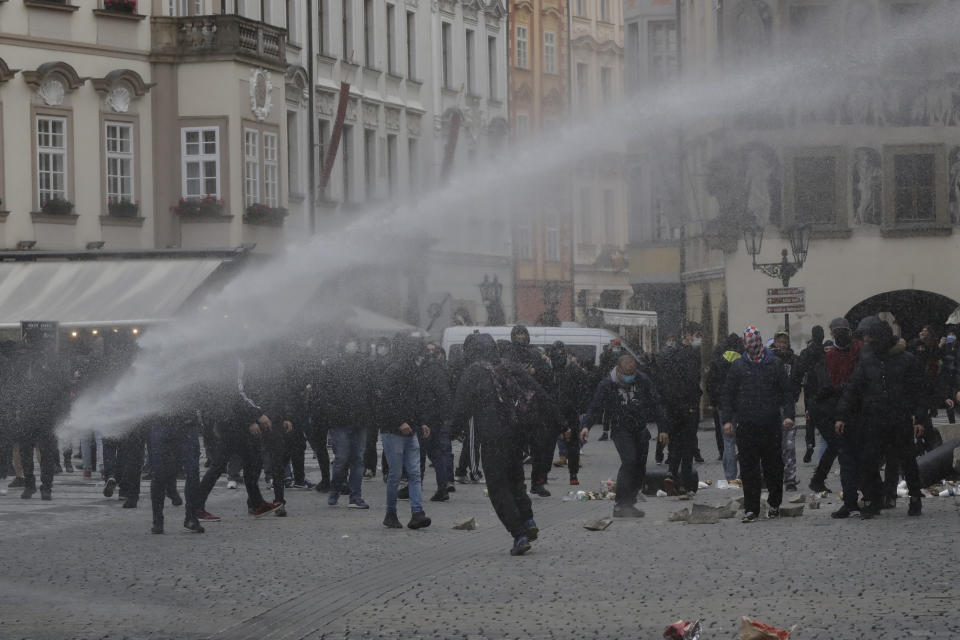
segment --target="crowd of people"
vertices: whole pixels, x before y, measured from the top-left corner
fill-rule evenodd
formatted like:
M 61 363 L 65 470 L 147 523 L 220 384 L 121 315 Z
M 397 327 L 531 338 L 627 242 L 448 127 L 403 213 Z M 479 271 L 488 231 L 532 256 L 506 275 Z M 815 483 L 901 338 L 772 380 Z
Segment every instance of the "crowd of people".
M 832 517 L 870 517 L 895 506 L 900 475 L 907 479 L 910 516 L 922 513 L 916 454 L 939 445 L 931 417 L 938 408 L 960 402 L 956 334 L 940 336 L 929 326 L 910 345 L 896 338 L 889 324 L 870 316 L 854 330 L 843 317 L 829 323 L 830 341 L 820 326 L 799 356 L 791 351 L 789 335 L 780 331 L 767 344 L 754 326 L 720 343 L 703 366 L 701 326 L 691 322 L 658 353 L 634 358 L 617 339 L 605 347 L 598 363 L 577 361 L 562 342 L 534 348 L 527 328 L 517 325 L 503 342 L 481 332 L 468 336 L 452 363 L 437 343 L 399 336 L 366 346 L 349 332 L 320 345 L 279 342 L 230 359 L 204 384 L 191 388 L 161 415 L 147 417 L 121 434 L 88 434 L 79 440 L 83 475 L 90 477 L 100 462 L 105 497 L 118 492 L 125 508 L 137 508 L 143 476 L 149 477 L 153 533 L 163 534 L 165 501 L 184 507 L 184 529 L 201 534 L 206 523 L 220 519 L 206 509 L 207 498 L 223 473 L 230 489 L 244 485 L 249 514 L 287 516 L 286 490 L 325 492 L 328 505 L 367 510 L 362 481 L 380 476 L 386 484 L 384 527 L 402 529 L 397 500 L 410 500 L 409 529 L 429 527 L 423 488 L 429 459 L 437 487 L 428 501 L 449 501 L 458 484 L 484 480 L 493 509 L 513 539 L 510 554 L 523 555 L 538 535 L 531 496 L 549 497 L 548 474 L 552 465 L 567 468 L 570 485 L 579 485 L 580 450 L 595 425 L 602 428 L 601 440 L 611 440 L 621 458 L 613 514 L 617 518 L 643 517 L 636 504 L 646 482 L 651 423 L 656 424 L 655 462 L 667 464 L 661 487 L 670 495 L 692 496 L 698 489 L 695 462 L 703 462 L 697 439 L 704 387 L 714 415 L 717 447 L 727 482 L 743 484 L 746 523 L 759 519 L 762 487 L 768 489 L 768 517 L 778 517 L 784 490 L 797 491 L 796 405 L 803 394 L 806 421 L 804 462 L 813 460 L 818 431 L 825 446 L 808 487 L 816 492 L 830 491 L 825 481 L 835 459 L 840 465 L 844 504 Z M 55 474 L 72 471 L 74 442 L 57 442 L 56 429 L 78 394 L 114 384 L 136 356 L 133 342 L 81 364 L 39 344 L 5 343 L 0 350 L 0 474 L 28 500 L 38 491 L 33 452 L 39 453 L 41 499 L 52 500 Z M 320 482 L 313 486 L 304 473 L 308 443 L 320 467 Z M 463 441 L 459 461 L 454 458 L 453 440 Z M 272 494 L 269 501 L 260 490 L 261 477 Z M 178 476 L 185 479 L 182 498 L 177 489 Z

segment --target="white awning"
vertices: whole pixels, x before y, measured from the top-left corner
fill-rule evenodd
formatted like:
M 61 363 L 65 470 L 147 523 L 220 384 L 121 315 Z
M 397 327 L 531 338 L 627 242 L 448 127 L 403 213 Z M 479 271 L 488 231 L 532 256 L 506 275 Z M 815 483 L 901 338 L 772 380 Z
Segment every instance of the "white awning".
M 94 260 L 36 262 L 0 262 L 0 328 L 17 328 L 22 320 L 57 321 L 68 328 L 112 324 L 147 324 L 168 319 L 178 312 L 185 302 L 222 263 L 220 258 L 178 258 L 174 259 Z
M 398 333 L 409 335 L 418 331 L 418 328 L 398 320 L 382 315 L 361 307 L 353 306 L 350 314 L 345 320 L 348 327 L 353 331 L 365 333 L 380 333 L 388 337 Z
M 658 320 L 657 313 L 652 311 L 625 310 L 615 309 L 598 308 L 597 310 L 602 312 L 604 324 L 615 326 L 645 327 L 656 328 L 658 325 Z

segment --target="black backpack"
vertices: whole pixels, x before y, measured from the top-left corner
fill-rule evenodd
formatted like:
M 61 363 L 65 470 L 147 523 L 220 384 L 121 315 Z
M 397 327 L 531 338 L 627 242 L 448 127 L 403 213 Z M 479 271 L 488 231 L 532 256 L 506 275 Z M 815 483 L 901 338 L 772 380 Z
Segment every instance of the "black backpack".
M 490 374 L 497 397 L 499 414 L 504 423 L 513 428 L 529 428 L 540 423 L 542 418 L 537 409 L 537 392 L 536 381 L 516 365 L 508 363 L 502 363 L 495 366 L 488 363 L 481 364 Z

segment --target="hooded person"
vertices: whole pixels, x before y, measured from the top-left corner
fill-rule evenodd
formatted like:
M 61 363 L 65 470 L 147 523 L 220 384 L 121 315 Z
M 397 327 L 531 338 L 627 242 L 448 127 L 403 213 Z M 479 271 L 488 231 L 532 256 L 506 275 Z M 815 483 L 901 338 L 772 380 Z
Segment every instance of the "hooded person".
M 430 429 L 423 420 L 419 389 L 420 377 L 417 361 L 422 355 L 422 345 L 411 339 L 395 342 L 394 355 L 381 378 L 382 390 L 383 419 L 380 428 L 380 433 L 389 468 L 386 491 L 386 514 L 383 524 L 389 528 L 402 528 L 397 515 L 398 489 L 402 472 L 406 472 L 408 480 L 407 488 L 411 511 L 411 519 L 407 526 L 411 529 L 427 528 L 432 522 L 425 514 L 422 503 L 420 437 L 426 439 L 430 437 Z
M 378 455 L 377 448 L 378 436 L 384 419 L 379 410 L 382 405 L 378 399 L 371 408 L 372 420 L 368 423 L 363 458 L 365 470 L 363 474 L 364 478 L 372 478 L 376 477 Z M 372 389 L 375 396 L 381 392 L 383 385 L 379 377 L 388 366 L 391 358 L 395 351 L 396 339 L 392 340 L 382 336 L 375 341 L 370 357 L 369 364 L 372 381 Z M 387 473 L 387 467 L 383 463 L 382 470 L 385 478 Z M 382 460 L 386 461 L 385 455 Z
M 791 388 L 791 393 L 794 404 L 798 401 L 801 388 L 797 354 L 792 350 L 790 336 L 785 330 L 781 329 L 775 335 L 772 349 L 773 353 L 783 364 L 786 375 Z M 796 448 L 796 427 L 785 428 L 782 434 L 781 451 L 784 464 L 784 482 L 786 490 L 792 492 L 797 491 L 798 484 Z
M 805 450 L 803 460 L 805 464 L 811 462 L 816 444 L 816 424 L 810 413 L 811 407 L 814 407 L 821 388 L 826 382 L 825 358 L 826 354 L 824 345 L 825 333 L 822 325 L 815 325 L 811 331 L 811 339 L 798 356 L 796 377 L 801 383 L 806 411 Z
M 720 416 L 720 408 L 725 380 L 730 368 L 735 361 L 741 357 L 743 349 L 742 337 L 732 332 L 713 352 L 706 380 L 706 391 L 713 409 L 713 414 L 719 457 L 722 462 L 725 479 L 729 481 L 736 480 L 738 475 L 735 440 L 733 436 L 724 436 Z
M 782 362 L 765 347 L 759 330 L 751 325 L 743 331 L 744 354 L 733 363 L 726 377 L 721 406 L 724 435 L 735 436 L 744 494 L 745 523 L 756 522 L 760 513 L 761 483 L 761 469 L 768 488 L 768 518 L 778 518 L 783 494 L 783 482 L 782 431 L 794 428 L 794 399 L 792 389 Z
M 860 358 L 845 387 L 838 411 L 839 417 L 835 424 L 836 431 L 851 440 L 857 451 L 857 479 L 864 498 L 864 506 L 860 510 L 861 518 L 871 518 L 879 514 L 882 507 L 895 505 L 895 498 L 890 497 L 891 488 L 895 492 L 901 465 L 906 479 L 910 501 L 908 515 L 919 516 L 922 509 L 922 495 L 913 439 L 923 435 L 924 427 L 920 421 L 925 409 L 921 386 L 922 373 L 918 360 L 906 350 L 906 344 L 894 336 L 892 329 L 886 322 L 874 317 L 863 320 L 858 328 L 866 343 L 860 351 Z M 856 507 L 845 499 L 845 504 L 833 517 L 845 518 Z M 880 475 L 880 464 L 886 463 L 887 478 L 885 486 Z M 892 504 L 884 504 L 886 497 Z M 845 483 L 844 492 L 846 498 L 847 488 Z M 856 431 L 848 435 L 848 429 Z
M 569 358 L 565 344 L 561 341 L 556 341 L 548 351 L 553 379 L 554 396 L 561 414 L 561 436 L 558 440 L 561 447 L 561 461 L 557 466 L 567 465 L 569 470 L 570 485 L 579 485 L 578 474 L 580 466 L 580 456 L 579 421 L 581 413 L 585 410 L 589 392 L 587 374 L 583 369 Z
M 488 495 L 496 514 L 514 540 L 510 555 L 522 555 L 531 549 L 530 541 L 537 539 L 539 531 L 533 518 L 532 504 L 526 489 L 523 462 L 524 435 L 505 419 L 497 386 L 492 370 L 500 361 L 496 344 L 490 334 L 470 334 L 464 342 L 463 353 L 467 365 L 461 376 L 454 395 L 452 412 L 454 424 L 464 424 L 472 420 L 472 429 L 479 441 Z
M 581 428 L 580 439 L 585 442 L 590 429 L 604 414 L 610 418 L 610 436 L 619 454 L 621 463 L 617 478 L 616 502 L 613 511 L 613 517 L 643 517 L 644 512 L 634 507 L 638 494 L 643 487 L 650 436 L 647 423 L 656 422 L 659 428 L 665 420 L 663 406 L 656 388 L 648 376 L 638 370 L 638 364 L 634 356 L 624 355 L 598 386 L 580 423 Z

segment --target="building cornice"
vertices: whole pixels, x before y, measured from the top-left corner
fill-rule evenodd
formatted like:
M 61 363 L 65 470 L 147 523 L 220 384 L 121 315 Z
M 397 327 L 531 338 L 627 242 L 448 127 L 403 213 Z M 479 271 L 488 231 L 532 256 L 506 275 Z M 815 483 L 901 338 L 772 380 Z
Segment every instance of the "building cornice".
M 20 47 L 78 53 L 90 55 L 100 55 L 105 57 L 149 61 L 149 52 L 138 50 L 110 47 L 99 45 L 39 37 L 0 33 L 0 44 L 7 44 Z
M 701 281 L 723 279 L 725 278 L 725 266 L 719 266 L 715 267 L 710 267 L 681 273 L 680 280 L 684 283 L 697 282 Z

